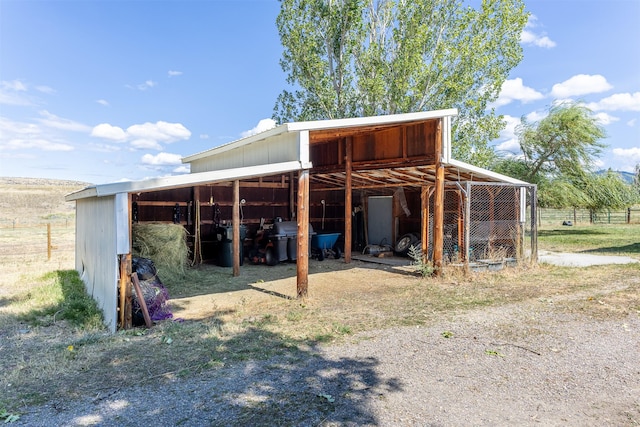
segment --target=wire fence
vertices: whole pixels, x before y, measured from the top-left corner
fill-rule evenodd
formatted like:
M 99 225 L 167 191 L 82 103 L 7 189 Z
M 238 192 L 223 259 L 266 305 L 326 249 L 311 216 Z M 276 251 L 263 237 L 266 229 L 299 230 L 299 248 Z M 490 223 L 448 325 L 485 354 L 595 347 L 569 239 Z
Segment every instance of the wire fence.
M 0 224 L 0 256 L 2 260 L 0 264 L 5 264 L 15 262 L 34 262 L 47 261 L 53 259 L 67 258 L 75 252 L 75 223 L 72 219 L 67 221 L 40 223 L 13 223 L 9 224 L 5 222 Z
M 444 214 L 443 223 L 444 233 L 443 250 L 444 262 L 455 263 L 466 260 L 470 261 L 487 260 L 523 259 L 537 253 L 537 233 L 534 213 L 536 208 L 535 187 L 522 185 L 479 183 L 469 182 L 462 186 L 446 188 L 444 196 Z M 434 199 L 432 194 L 429 201 L 428 258 L 432 257 L 434 217 Z
M 631 208 L 619 210 L 608 210 L 592 212 L 586 209 L 551 209 L 546 208 L 538 210 L 538 225 L 567 225 L 568 221 L 572 225 L 603 224 L 640 224 L 640 208 Z

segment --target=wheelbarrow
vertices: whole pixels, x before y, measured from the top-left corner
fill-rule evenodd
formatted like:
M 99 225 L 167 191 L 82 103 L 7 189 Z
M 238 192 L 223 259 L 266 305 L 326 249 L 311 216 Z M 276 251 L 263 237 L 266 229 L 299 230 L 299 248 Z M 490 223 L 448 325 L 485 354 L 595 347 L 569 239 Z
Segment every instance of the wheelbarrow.
M 313 234 L 311 241 L 311 247 L 312 257 L 316 258 L 321 261 L 330 256 L 333 256 L 336 260 L 341 257 L 342 253 L 339 247 L 336 243 L 341 233 L 323 233 L 321 234 Z

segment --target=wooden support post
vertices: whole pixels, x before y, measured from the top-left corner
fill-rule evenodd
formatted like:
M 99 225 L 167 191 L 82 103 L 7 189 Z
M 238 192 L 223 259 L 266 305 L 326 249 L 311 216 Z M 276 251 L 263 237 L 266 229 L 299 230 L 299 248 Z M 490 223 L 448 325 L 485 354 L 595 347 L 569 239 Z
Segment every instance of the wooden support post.
M 240 249 L 241 245 L 240 238 L 240 212 L 239 181 L 238 179 L 233 182 L 233 200 L 232 223 L 232 244 L 233 266 L 233 276 L 236 277 L 240 275 Z
M 421 189 L 421 242 L 422 254 L 423 262 L 427 262 L 428 258 L 429 225 L 429 186 L 423 186 Z
M 443 260 L 444 230 L 443 221 L 444 223 L 444 166 L 442 162 L 442 119 L 440 119 L 436 128 L 435 173 L 434 211 L 433 242 L 433 254 L 434 272 L 436 276 L 442 274 Z
M 132 273 L 131 277 L 133 282 L 134 289 L 135 289 L 139 304 L 142 311 L 145 322 L 146 327 L 150 328 L 154 325 L 150 317 L 144 296 L 136 273 Z
M 345 229 L 344 242 L 345 240 L 344 255 L 345 263 L 351 263 L 352 237 L 352 141 L 351 137 L 346 137 L 345 176 Z
M 131 279 L 131 272 L 132 268 L 131 263 L 131 253 L 120 255 L 119 276 L 119 289 L 118 318 L 121 329 L 130 329 L 132 326 L 132 302 Z
M 297 224 L 297 298 L 304 298 L 308 296 L 308 272 L 309 250 L 309 170 L 302 170 L 299 175 L 298 182 Z

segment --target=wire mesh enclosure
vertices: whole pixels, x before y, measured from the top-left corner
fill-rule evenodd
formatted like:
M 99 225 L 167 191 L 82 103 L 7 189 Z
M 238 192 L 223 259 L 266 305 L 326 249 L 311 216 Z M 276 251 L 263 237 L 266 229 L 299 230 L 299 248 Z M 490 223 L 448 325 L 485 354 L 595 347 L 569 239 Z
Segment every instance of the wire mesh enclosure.
M 444 206 L 443 229 L 444 233 L 443 252 L 445 263 L 477 262 L 489 264 L 537 259 L 536 190 L 535 185 L 522 185 L 498 183 L 465 182 L 446 187 L 444 198 Z M 434 196 L 429 194 L 429 220 L 427 240 L 428 244 L 427 257 L 432 260 L 433 246 L 433 228 Z

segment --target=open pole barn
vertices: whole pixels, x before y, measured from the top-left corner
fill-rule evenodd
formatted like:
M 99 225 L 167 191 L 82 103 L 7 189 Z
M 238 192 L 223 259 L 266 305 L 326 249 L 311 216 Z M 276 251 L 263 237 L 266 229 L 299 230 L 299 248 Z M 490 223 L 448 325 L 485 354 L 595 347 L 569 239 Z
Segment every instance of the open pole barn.
M 98 303 L 111 330 L 131 327 L 132 255 L 134 245 L 133 228 L 142 224 L 177 224 L 183 226 L 191 263 L 214 261 L 231 268 L 234 275 L 238 275 L 245 259 L 271 264 L 284 260 L 296 262 L 297 297 L 308 296 L 308 270 L 311 254 L 320 251 L 320 260 L 327 249 L 348 264 L 355 258 L 391 252 L 397 256 L 421 253 L 423 262 L 432 263 L 436 275 L 453 263 L 469 268 L 490 266 L 507 261 L 537 261 L 536 186 L 456 160 L 451 157 L 451 128 L 456 109 L 394 115 L 289 123 L 182 159 L 191 167 L 191 174 L 89 187 L 67 196 L 66 201 L 76 201 L 76 267 L 88 291 Z M 261 233 L 270 233 L 270 243 L 263 248 L 255 245 Z

